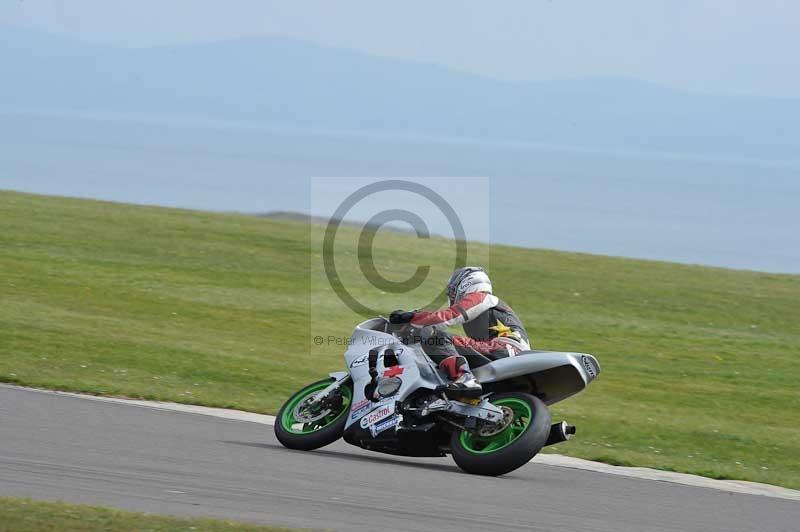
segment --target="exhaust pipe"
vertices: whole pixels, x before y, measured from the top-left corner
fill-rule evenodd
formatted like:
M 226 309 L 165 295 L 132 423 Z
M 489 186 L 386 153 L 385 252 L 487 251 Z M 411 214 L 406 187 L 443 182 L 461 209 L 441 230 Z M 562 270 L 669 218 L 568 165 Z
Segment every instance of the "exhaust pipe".
M 546 446 L 556 444 L 570 439 L 570 437 L 576 433 L 576 427 L 568 424 L 565 420 L 561 422 L 553 424 L 547 441 L 545 444 Z

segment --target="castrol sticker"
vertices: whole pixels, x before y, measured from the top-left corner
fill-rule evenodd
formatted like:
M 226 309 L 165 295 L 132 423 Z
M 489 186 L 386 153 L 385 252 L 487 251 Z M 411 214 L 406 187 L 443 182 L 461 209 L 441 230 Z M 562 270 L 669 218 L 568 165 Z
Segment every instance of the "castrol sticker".
M 361 428 L 367 428 L 393 415 L 395 408 L 394 402 L 377 408 L 368 413 L 361 419 L 360 424 Z

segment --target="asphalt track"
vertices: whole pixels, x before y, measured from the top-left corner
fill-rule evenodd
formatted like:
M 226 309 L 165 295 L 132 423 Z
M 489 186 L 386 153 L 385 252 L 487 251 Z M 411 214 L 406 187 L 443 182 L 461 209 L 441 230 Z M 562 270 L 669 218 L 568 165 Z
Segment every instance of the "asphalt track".
M 476 530 L 611 531 L 800 531 L 800 502 L 577 470 L 532 463 L 500 479 L 465 475 L 448 459 L 406 459 L 365 452 L 341 442 L 311 453 L 286 450 L 277 443 L 269 426 L 187 413 L 155 410 L 0 386 L 0 494 L 105 505 L 133 510 L 192 516 L 210 516 L 305 528 L 344 530 L 427 530 L 454 531 Z

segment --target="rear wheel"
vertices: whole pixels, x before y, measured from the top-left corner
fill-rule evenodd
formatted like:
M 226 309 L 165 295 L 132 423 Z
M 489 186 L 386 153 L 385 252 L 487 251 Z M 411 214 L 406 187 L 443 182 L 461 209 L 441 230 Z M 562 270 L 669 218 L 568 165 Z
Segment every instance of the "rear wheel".
M 313 396 L 332 383 L 334 379 L 326 379 L 308 385 L 289 398 L 277 414 L 274 427 L 277 439 L 287 448 L 302 450 L 311 450 L 325 446 L 339 439 L 343 434 L 352 399 L 352 385 L 349 381 L 341 385 L 323 402 L 312 402 Z
M 485 430 L 480 433 L 465 431 L 455 431 L 450 439 L 453 457 L 458 466 L 469 473 L 493 476 L 503 475 L 520 467 L 532 459 L 546 443 L 551 428 L 551 417 L 546 405 L 536 397 L 525 393 L 512 392 L 497 394 L 490 398 L 490 402 L 504 410 L 505 416 L 503 429 L 496 432 Z

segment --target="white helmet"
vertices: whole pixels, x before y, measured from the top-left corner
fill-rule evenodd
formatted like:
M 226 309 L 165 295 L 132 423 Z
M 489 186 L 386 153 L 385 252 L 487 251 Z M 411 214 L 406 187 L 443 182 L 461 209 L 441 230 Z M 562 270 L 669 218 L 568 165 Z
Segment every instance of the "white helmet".
M 462 299 L 465 295 L 475 292 L 485 292 L 492 293 L 492 285 L 491 281 L 483 268 L 477 267 L 464 267 L 453 272 L 448 282 L 447 289 L 448 297 L 451 305 L 453 305 Z

